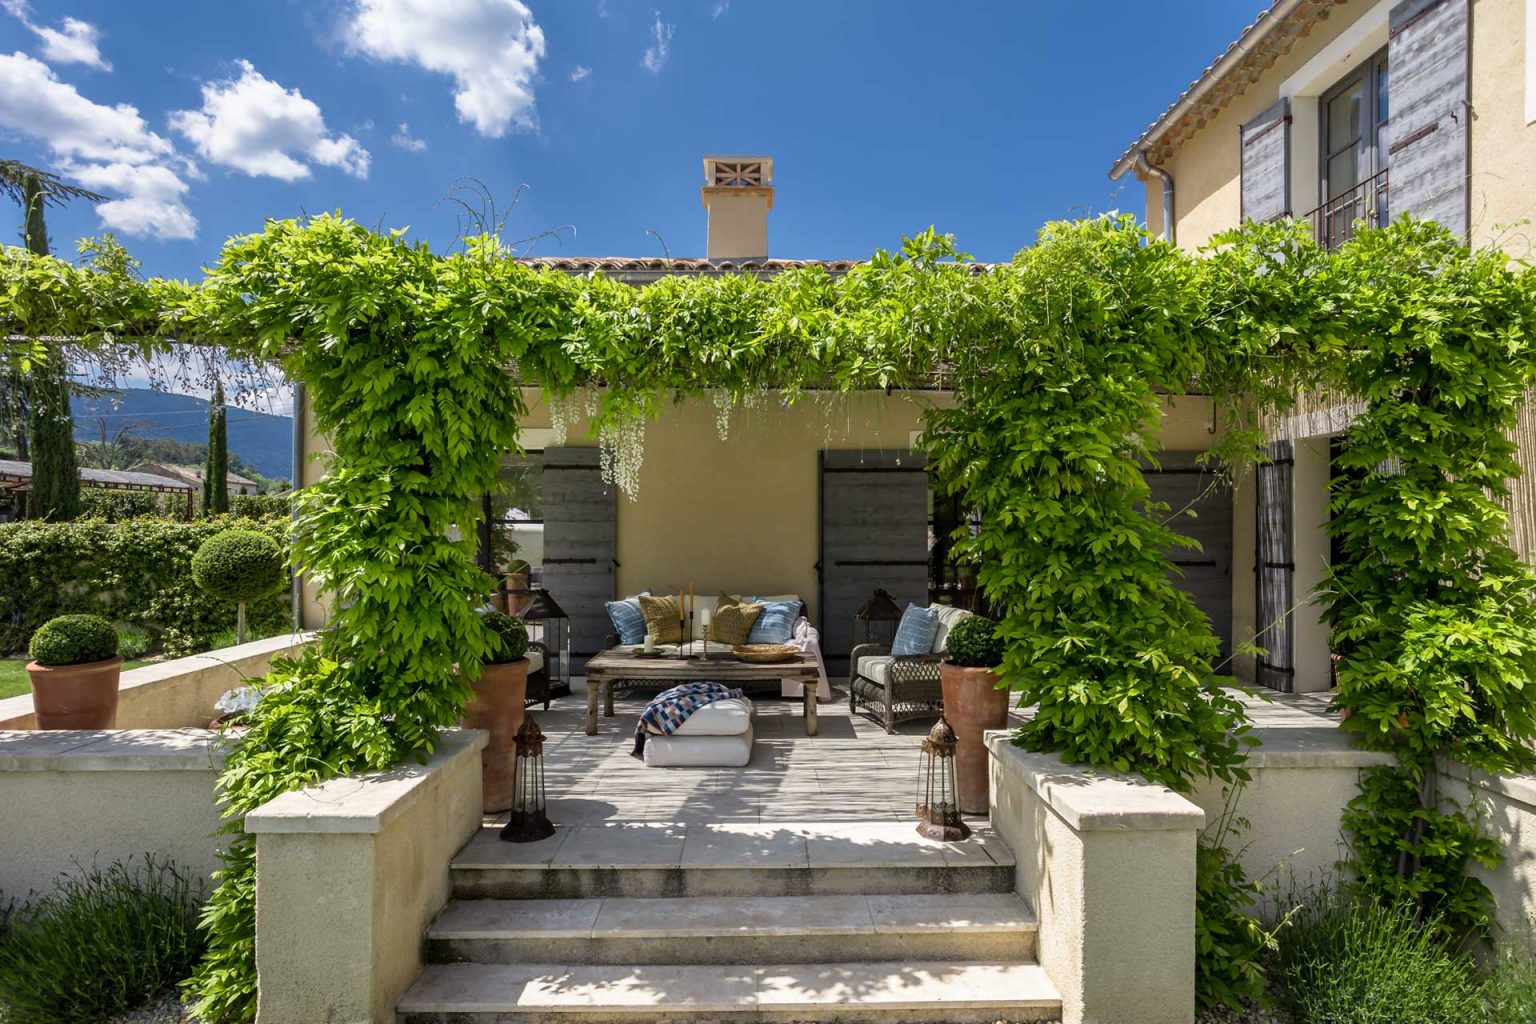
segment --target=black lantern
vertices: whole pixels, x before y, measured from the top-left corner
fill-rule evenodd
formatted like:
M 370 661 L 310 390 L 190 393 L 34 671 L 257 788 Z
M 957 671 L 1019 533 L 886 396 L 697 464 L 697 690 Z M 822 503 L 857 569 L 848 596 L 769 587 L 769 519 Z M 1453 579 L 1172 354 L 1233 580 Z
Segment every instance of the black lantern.
M 525 600 L 515 615 L 529 625 L 530 639 L 541 643 L 546 651 L 546 663 L 551 697 L 565 696 L 571 692 L 571 646 L 568 616 L 548 591 L 535 587 L 528 590 L 511 591 L 512 596 Z
M 508 823 L 500 832 L 500 839 L 510 842 L 530 842 L 548 838 L 556 830 L 547 815 L 543 754 L 544 737 L 532 714 L 526 714 L 514 740 L 513 800 Z
M 904 612 L 884 589 L 878 587 L 872 596 L 856 614 L 856 623 L 854 631 L 854 645 L 877 644 L 889 646 L 893 643 L 897 626 Z
M 919 821 L 917 831 L 926 838 L 948 842 L 963 840 L 972 833 L 962 820 L 957 797 L 955 771 L 956 733 L 942 716 L 935 724 L 922 744 L 916 810 Z

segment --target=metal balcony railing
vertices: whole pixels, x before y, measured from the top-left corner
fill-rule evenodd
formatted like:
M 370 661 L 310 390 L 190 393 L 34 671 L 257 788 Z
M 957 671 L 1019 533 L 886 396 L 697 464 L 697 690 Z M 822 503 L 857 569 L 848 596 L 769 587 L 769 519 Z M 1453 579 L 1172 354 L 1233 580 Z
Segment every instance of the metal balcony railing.
M 1329 199 L 1308 214 L 1317 242 L 1328 250 L 1335 250 L 1354 236 L 1357 224 L 1362 222 L 1368 227 L 1382 226 L 1387 221 L 1388 170 L 1384 169 L 1349 189 Z

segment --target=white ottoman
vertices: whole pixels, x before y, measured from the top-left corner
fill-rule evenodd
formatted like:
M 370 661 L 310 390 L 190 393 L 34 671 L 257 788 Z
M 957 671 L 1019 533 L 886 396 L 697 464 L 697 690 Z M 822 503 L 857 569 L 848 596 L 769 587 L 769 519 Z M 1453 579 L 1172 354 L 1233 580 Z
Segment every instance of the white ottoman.
M 644 762 L 647 766 L 742 767 L 750 760 L 753 738 L 751 701 L 745 698 L 731 698 L 711 703 L 696 711 L 670 736 L 650 731 L 644 747 Z

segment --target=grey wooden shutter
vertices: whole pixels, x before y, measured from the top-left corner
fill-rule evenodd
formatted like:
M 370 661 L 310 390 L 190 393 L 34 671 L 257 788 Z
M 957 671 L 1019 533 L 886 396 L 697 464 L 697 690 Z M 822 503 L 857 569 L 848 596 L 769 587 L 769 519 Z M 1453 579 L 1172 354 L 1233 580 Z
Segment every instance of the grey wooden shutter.
M 1387 155 L 1390 164 L 1388 206 L 1392 218 L 1406 212 L 1422 218 L 1436 220 L 1461 237 L 1468 231 L 1469 57 L 1469 0 L 1408 0 L 1390 10 L 1388 60 L 1390 98 Z
M 1282 441 L 1267 445 L 1269 461 L 1256 469 L 1256 644 L 1266 650 L 1257 660 L 1257 684 L 1290 693 L 1294 689 L 1293 612 L 1294 562 L 1292 519 L 1293 491 L 1292 480 L 1294 459 L 1292 442 Z
M 852 643 L 855 613 L 868 601 L 876 588 L 884 588 L 902 609 L 909 603 L 928 605 L 928 508 L 929 482 L 923 455 L 904 450 L 879 452 L 829 451 L 821 452 L 819 625 L 824 659 L 830 676 L 846 676 Z
M 598 448 L 547 448 L 543 455 L 544 555 L 541 583 L 567 613 L 571 639 L 573 676 L 584 673 L 587 660 L 602 650 L 611 626 L 603 603 L 615 599 L 616 539 L 616 488 L 602 482 Z
M 1175 531 L 1199 541 L 1201 549 L 1172 548 L 1166 556 L 1174 567 L 1172 578 L 1176 586 L 1188 593 L 1198 608 L 1210 618 L 1213 631 L 1222 643 L 1222 660 L 1230 656 L 1232 645 L 1232 537 L 1233 515 L 1231 489 L 1218 475 L 1198 461 L 1199 451 L 1169 451 L 1158 453 L 1158 468 L 1147 467 L 1145 475 L 1153 500 L 1169 505 L 1170 525 Z M 1179 514 L 1187 510 L 1195 512 L 1194 516 Z
M 1241 127 L 1240 218 L 1264 222 L 1291 215 L 1289 197 L 1290 108 L 1288 99 L 1281 99 Z

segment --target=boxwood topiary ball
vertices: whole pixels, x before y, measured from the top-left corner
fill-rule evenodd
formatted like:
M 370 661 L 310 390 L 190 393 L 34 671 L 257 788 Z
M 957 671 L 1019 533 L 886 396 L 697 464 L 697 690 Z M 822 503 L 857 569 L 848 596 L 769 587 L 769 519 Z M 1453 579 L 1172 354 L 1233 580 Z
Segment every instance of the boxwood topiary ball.
M 36 664 L 44 666 L 59 666 L 83 664 L 111 659 L 118 655 L 118 636 L 112 624 L 99 616 L 84 614 L 71 614 L 54 618 L 43 624 L 33 635 L 29 644 L 29 655 Z
M 950 630 L 945 641 L 945 655 L 951 664 L 962 667 L 974 667 L 994 669 L 1001 663 L 1004 652 L 1004 644 L 996 631 L 997 625 L 992 619 L 978 615 L 971 615 L 958 622 Z
M 522 620 L 498 611 L 492 610 L 483 616 L 486 623 L 498 637 L 497 648 L 488 659 L 488 664 L 503 664 L 517 661 L 525 657 L 530 644 L 526 626 Z
M 200 588 L 215 596 L 234 601 L 251 602 L 275 592 L 287 583 L 287 574 L 284 554 L 276 542 L 265 534 L 251 530 L 233 529 L 212 536 L 201 545 L 191 561 L 192 577 Z

